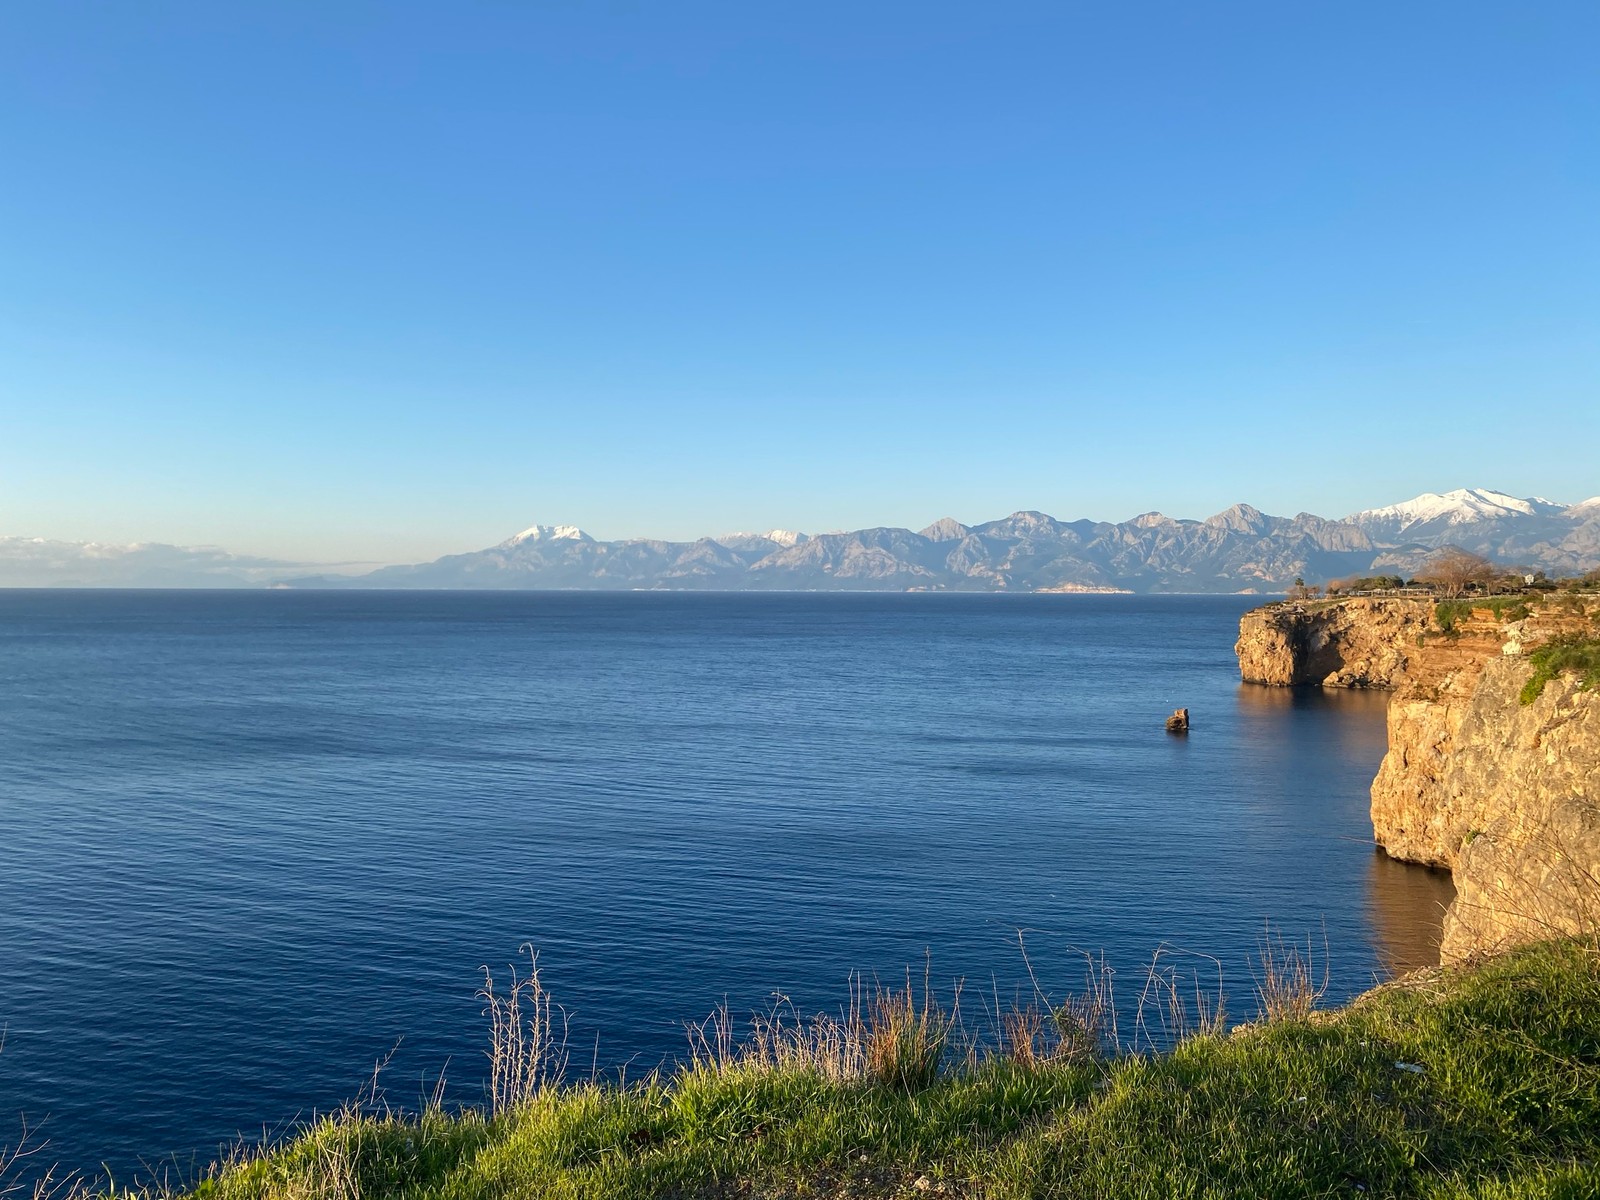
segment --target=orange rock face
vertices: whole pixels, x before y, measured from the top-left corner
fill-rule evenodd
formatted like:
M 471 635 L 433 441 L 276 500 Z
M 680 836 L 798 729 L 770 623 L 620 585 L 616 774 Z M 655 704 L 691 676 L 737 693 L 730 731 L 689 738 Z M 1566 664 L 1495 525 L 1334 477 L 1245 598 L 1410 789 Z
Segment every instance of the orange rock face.
M 1323 686 L 1388 688 L 1396 686 L 1417 648 L 1418 640 L 1432 625 L 1431 601 L 1402 598 L 1356 598 L 1340 601 L 1272 605 L 1244 614 L 1236 647 L 1243 681 L 1276 686 L 1319 684 Z
M 1446 914 L 1442 957 L 1448 962 L 1554 934 L 1600 931 L 1600 692 L 1582 691 L 1575 677 L 1556 677 L 1531 704 L 1521 704 L 1520 694 L 1532 671 L 1525 655 L 1561 632 L 1600 633 L 1600 602 L 1540 605 L 1526 619 L 1505 621 L 1486 608 L 1476 609 L 1448 635 L 1434 625 L 1432 605 L 1419 601 L 1356 599 L 1319 606 L 1278 606 L 1245 615 L 1238 647 L 1243 678 L 1259 682 L 1388 687 L 1394 690 L 1388 713 L 1388 751 L 1372 787 L 1371 813 L 1376 841 L 1395 858 L 1451 869 L 1458 895 Z

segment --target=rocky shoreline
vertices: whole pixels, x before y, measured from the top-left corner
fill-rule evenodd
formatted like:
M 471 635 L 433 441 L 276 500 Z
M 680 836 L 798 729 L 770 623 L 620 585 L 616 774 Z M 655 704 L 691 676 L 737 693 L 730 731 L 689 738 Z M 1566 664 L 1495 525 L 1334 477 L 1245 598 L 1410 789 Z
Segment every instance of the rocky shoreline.
M 1600 634 L 1600 599 L 1571 596 L 1557 599 L 1437 606 L 1430 600 L 1368 598 L 1268 606 L 1243 615 L 1236 649 L 1244 682 L 1273 686 L 1371 687 L 1389 689 L 1388 750 L 1372 786 L 1372 820 L 1376 842 L 1394 858 L 1451 870 L 1458 894 L 1445 915 L 1441 958 L 1448 963 L 1539 939 L 1600 929 L 1600 691 L 1585 690 L 1575 675 L 1556 675 L 1527 703 L 1522 694 L 1534 671 L 1528 656 L 1555 638 Z

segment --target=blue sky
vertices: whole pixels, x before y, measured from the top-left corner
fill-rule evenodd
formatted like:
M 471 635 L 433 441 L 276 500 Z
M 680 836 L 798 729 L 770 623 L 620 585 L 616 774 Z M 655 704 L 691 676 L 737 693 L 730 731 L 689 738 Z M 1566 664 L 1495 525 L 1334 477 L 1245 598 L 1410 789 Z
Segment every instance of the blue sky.
M 1022 508 L 1119 520 L 1149 508 L 1200 517 L 1234 502 L 1328 515 L 1467 484 L 1573 501 L 1600 492 L 1600 5 L 1473 3 L 515 3 L 58 3 L 0 8 L 0 534 L 192 543 L 309 559 L 408 560 L 479 547 L 535 522 L 571 522 L 608 537 L 989 519 Z

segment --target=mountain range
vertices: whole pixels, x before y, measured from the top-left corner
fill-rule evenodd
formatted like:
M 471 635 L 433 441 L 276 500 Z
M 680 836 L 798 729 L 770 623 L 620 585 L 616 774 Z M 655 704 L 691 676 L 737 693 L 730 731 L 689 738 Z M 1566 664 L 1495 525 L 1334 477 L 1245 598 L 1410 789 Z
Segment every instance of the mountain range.
M 214 546 L 184 547 L 158 543 L 120 544 L 66 541 L 0 535 L 0 587 L 89 587 L 156 588 L 240 587 L 264 584 L 302 573 L 316 564 L 233 554 Z
M 534 525 L 496 545 L 419 564 L 388 566 L 360 575 L 311 575 L 295 564 L 231 555 L 218 549 L 146 545 L 121 547 L 0 537 L 0 586 L 282 586 L 316 588 L 1096 591 L 1167 592 L 1281 592 L 1294 581 L 1380 573 L 1414 574 L 1440 547 L 1458 546 L 1509 565 L 1567 575 L 1600 568 L 1600 496 L 1572 506 L 1481 489 L 1463 489 L 1358 512 L 1336 521 L 1305 513 L 1286 519 L 1241 503 L 1203 520 L 1182 520 L 1150 512 L 1122 522 L 1062 521 L 1034 510 L 971 526 L 947 517 L 917 531 L 889 526 L 810 535 L 787 530 L 719 535 L 686 542 L 649 539 L 598 541 L 575 526 Z

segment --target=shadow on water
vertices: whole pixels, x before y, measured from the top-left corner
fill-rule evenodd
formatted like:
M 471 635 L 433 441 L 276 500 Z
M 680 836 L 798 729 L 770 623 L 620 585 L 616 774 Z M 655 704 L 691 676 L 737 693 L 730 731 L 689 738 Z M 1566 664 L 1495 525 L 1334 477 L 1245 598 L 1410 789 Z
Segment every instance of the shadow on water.
M 1284 791 L 1314 794 L 1331 803 L 1336 794 L 1348 794 L 1364 809 L 1369 784 L 1387 748 L 1387 709 L 1391 693 L 1380 690 L 1320 688 L 1316 686 L 1285 688 L 1242 683 L 1237 690 L 1238 710 L 1246 735 L 1255 744 L 1257 757 L 1284 777 Z M 1443 912 L 1455 895 L 1449 872 L 1394 860 L 1374 846 L 1365 870 L 1365 900 L 1376 952 L 1386 970 L 1394 974 L 1438 964 Z M 1309 779 L 1302 776 L 1306 761 L 1322 762 L 1324 774 Z M 1342 764 L 1348 778 L 1334 777 L 1328 764 Z M 1370 831 L 1363 814 L 1351 813 L 1351 819 Z M 1307 752 L 1313 745 L 1320 751 L 1312 758 Z
M 1397 974 L 1421 967 L 1438 965 L 1443 913 L 1456 894 L 1448 871 L 1395 860 L 1375 845 L 1367 876 L 1367 908 L 1377 940 L 1377 948 L 1388 971 Z
M 1384 690 L 1351 688 L 1324 688 L 1316 686 L 1277 687 L 1251 683 L 1239 683 L 1237 691 L 1240 712 L 1279 713 L 1291 710 L 1325 712 L 1332 711 L 1344 714 L 1364 715 L 1376 721 L 1381 740 L 1390 693 Z M 1348 723 L 1341 723 L 1341 728 L 1356 728 Z

